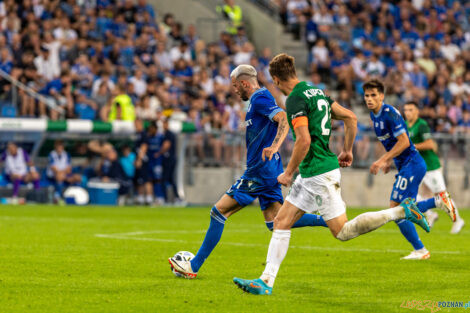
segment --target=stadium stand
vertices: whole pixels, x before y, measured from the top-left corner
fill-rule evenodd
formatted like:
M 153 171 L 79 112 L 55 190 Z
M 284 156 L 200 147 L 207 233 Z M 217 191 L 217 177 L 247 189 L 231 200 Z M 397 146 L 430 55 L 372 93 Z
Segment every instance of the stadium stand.
M 195 125 L 197 132 L 190 141 L 195 150 L 194 164 L 209 166 L 231 166 L 241 163 L 244 103 L 231 91 L 229 73 L 237 64 L 250 63 L 269 80 L 267 65 L 273 54 L 271 49 L 255 45 L 249 23 L 239 18 L 247 16 L 236 1 L 218 1 L 220 18 L 228 21 L 226 30 L 214 41 L 203 40 L 201 34 L 205 31 L 175 18 L 174 12 L 159 12 L 146 0 L 19 1 L 5 0 L 0 3 L 0 71 L 37 92 L 39 96 L 33 96 L 24 88 L 18 89 L 7 80 L 0 80 L 0 113 L 2 117 L 31 118 L 46 117 L 51 120 L 80 119 L 96 123 L 120 120 L 162 123 L 164 118 L 176 116 Z M 300 69 L 312 84 L 325 89 L 343 105 L 361 112 L 361 83 L 372 77 L 381 77 L 387 84 L 387 101 L 399 105 L 412 99 L 420 104 L 424 117 L 437 133 L 470 133 L 470 25 L 468 21 L 470 3 L 456 0 L 362 1 L 252 0 L 256 7 L 279 13 L 279 19 L 273 18 L 273 23 L 282 23 L 298 42 L 308 50 L 308 67 Z M 360 136 L 357 141 L 366 148 L 360 151 L 370 150 L 367 137 Z M 357 160 L 365 162 L 369 154 L 361 153 Z M 361 132 L 367 133 L 368 125 L 361 125 Z

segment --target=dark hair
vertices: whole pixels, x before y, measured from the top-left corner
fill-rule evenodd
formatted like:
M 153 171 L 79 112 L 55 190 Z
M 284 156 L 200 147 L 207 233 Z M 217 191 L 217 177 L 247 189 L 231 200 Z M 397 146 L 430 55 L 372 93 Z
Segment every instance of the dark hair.
M 295 61 L 294 57 L 288 55 L 284 53 L 279 54 L 272 59 L 269 64 L 269 71 L 271 76 L 275 76 L 282 81 L 286 81 L 292 78 L 296 77 Z
M 408 101 L 407 103 L 406 101 L 404 105 L 412 105 L 416 107 L 418 110 L 419 108 L 418 103 L 414 101 Z
M 363 84 L 363 86 L 362 87 L 364 92 L 367 90 L 374 89 L 374 88 L 378 90 L 378 92 L 383 94 L 385 90 L 384 84 L 380 81 L 377 79 L 372 79 Z

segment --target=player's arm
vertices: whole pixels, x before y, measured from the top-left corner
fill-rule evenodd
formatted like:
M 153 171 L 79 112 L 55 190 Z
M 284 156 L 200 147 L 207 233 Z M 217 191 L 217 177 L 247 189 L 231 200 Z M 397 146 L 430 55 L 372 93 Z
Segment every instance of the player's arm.
M 278 178 L 278 182 L 283 185 L 286 186 L 290 185 L 294 173 L 300 164 L 307 154 L 309 150 L 311 142 L 311 138 L 308 127 L 308 118 L 305 116 L 299 116 L 292 121 L 293 126 L 296 137 L 296 139 L 291 157 L 285 171 Z
M 273 83 L 268 80 L 262 71 L 258 72 L 258 79 L 260 83 L 261 83 L 267 88 L 274 98 L 276 102 L 276 104 L 284 110 L 286 110 L 285 99 L 282 94 Z
M 436 146 L 436 144 L 433 139 L 430 138 L 420 143 L 416 143 L 415 146 L 418 151 L 433 150 L 435 150 Z
M 287 116 L 284 111 L 280 111 L 271 119 L 278 123 L 277 133 L 270 147 L 263 149 L 262 154 L 262 158 L 264 162 L 266 159 L 271 160 L 274 154 L 278 151 L 281 146 L 287 135 L 289 130 L 289 126 L 287 120 Z
M 371 165 L 370 172 L 373 174 L 377 174 L 380 169 L 384 169 L 384 173 L 388 172 L 387 168 L 388 168 L 393 158 L 399 156 L 404 150 L 410 146 L 409 138 L 406 132 L 404 132 L 396 137 L 397 141 L 393 148 Z
M 168 139 L 166 139 L 162 144 L 162 146 L 160 150 L 156 153 L 155 154 L 155 158 L 157 158 L 162 155 L 166 153 L 166 152 L 170 150 L 171 146 L 171 141 Z
M 342 120 L 344 123 L 344 142 L 343 149 L 340 154 L 338 158 L 339 164 L 342 167 L 346 167 L 351 166 L 353 159 L 353 154 L 352 152 L 354 140 L 356 136 L 357 130 L 357 118 L 355 114 L 351 111 L 343 107 L 336 102 L 331 105 L 331 110 L 332 118 L 338 120 Z
M 419 132 L 422 134 L 423 142 L 415 144 L 416 149 L 419 151 L 432 150 L 436 152 L 437 152 L 437 146 L 435 142 L 432 138 L 431 131 L 428 125 L 426 124 L 421 124 L 419 127 Z

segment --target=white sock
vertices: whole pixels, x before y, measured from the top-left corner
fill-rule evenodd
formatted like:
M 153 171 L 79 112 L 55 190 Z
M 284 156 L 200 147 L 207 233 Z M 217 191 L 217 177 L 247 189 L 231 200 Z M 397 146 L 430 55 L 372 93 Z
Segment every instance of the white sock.
M 356 217 L 352 220 L 346 222 L 341 230 L 338 234 L 336 238 L 343 241 L 349 240 L 358 236 L 376 229 L 390 221 L 397 220 L 405 218 L 404 210 L 402 206 L 398 206 L 389 209 L 373 212 L 369 212 L 361 214 Z
M 286 255 L 289 245 L 290 238 L 291 234 L 291 230 L 278 230 L 274 230 L 270 243 L 267 256 L 266 267 L 263 273 L 260 278 L 270 287 L 273 287 L 275 278 L 276 278 L 279 268 L 282 262 Z
M 152 195 L 147 195 L 146 198 L 146 202 L 148 203 L 152 203 L 153 199 Z
M 143 204 L 144 202 L 144 195 L 140 195 L 142 194 L 138 195 L 137 200 L 137 201 L 139 204 Z

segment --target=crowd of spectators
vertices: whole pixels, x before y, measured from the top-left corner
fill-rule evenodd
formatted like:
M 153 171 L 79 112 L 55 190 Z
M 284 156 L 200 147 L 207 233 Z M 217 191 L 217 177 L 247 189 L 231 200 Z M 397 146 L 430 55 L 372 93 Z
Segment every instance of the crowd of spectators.
M 255 50 L 241 21 L 241 9 L 231 0 L 226 0 L 219 12 L 230 21 L 227 29 L 215 42 L 206 42 L 199 37 L 200 32 L 195 25 L 180 23 L 171 13 L 161 14 L 144 0 L 84 0 L 80 1 L 38 0 L 0 1 L 0 69 L 44 96 L 45 101 L 38 101 L 19 89 L 14 115 L 24 117 L 46 116 L 51 119 L 75 118 L 106 121 L 120 120 L 155 121 L 174 114 L 195 124 L 200 133 L 194 140 L 196 155 L 204 161 L 209 153 L 216 165 L 230 164 L 236 152 L 224 148 L 225 142 L 238 140 L 229 133 L 241 130 L 244 117 L 244 104 L 230 88 L 230 72 L 237 64 L 250 63 L 258 69 L 262 83 L 269 79 L 267 67 L 272 54 L 269 48 Z M 387 84 L 387 100 L 395 105 L 414 99 L 422 106 L 422 116 L 429 120 L 433 129 L 441 132 L 469 131 L 470 89 L 470 25 L 468 20 L 470 4 L 460 0 L 364 1 L 355 0 L 343 1 L 277 0 L 286 26 L 305 40 L 310 52 L 310 80 L 313 85 L 332 91 L 340 103 L 351 108 L 361 101 L 361 82 L 372 77 L 381 77 Z M 13 100 L 12 86 L 5 80 L 0 81 L 0 106 Z
M 349 98 L 360 104 L 362 91 L 360 87 L 365 80 L 376 77 L 385 81 L 387 89 L 387 100 L 393 104 L 399 105 L 411 100 L 418 102 L 422 109 L 421 113 L 435 131 L 452 133 L 461 131 L 470 132 L 469 120 L 470 102 L 470 2 L 462 0 L 368 0 L 364 1 L 358 0 L 341 1 L 337 0 L 272 0 L 280 7 L 281 19 L 288 29 L 308 44 L 310 65 L 309 71 L 319 74 L 322 81 L 327 83 L 333 91 L 346 92 Z

